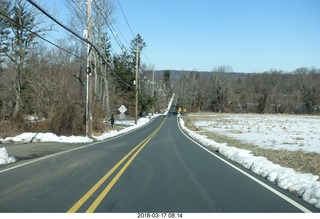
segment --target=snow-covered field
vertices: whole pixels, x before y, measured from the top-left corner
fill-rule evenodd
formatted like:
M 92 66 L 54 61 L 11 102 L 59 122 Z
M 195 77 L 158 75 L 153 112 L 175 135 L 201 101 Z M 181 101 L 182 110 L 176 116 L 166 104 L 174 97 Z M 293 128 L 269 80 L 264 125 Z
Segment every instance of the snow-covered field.
M 260 147 L 272 149 L 301 150 L 307 152 L 313 152 L 320 153 L 320 116 L 290 115 L 269 115 L 247 114 L 213 114 L 209 117 L 207 113 L 204 119 L 198 120 L 195 124 L 196 126 L 202 129 L 220 134 Z
M 311 151 L 320 153 L 320 117 L 314 116 L 260 115 L 234 114 L 226 114 L 221 116 L 220 114 L 213 114 L 210 116 L 202 114 L 195 124 L 201 129 L 212 131 L 262 147 L 273 149 L 282 149 Z M 238 163 L 257 174 L 266 178 L 280 187 L 299 195 L 306 201 L 320 208 L 320 187 L 319 176 L 308 173 L 300 173 L 291 168 L 286 168 L 272 162 L 263 157 L 255 156 L 248 150 L 240 149 L 224 143 L 219 143 L 200 134 L 201 132 L 189 130 L 184 124 L 183 117 L 180 121 L 182 129 L 190 136 L 205 146 L 212 148 L 229 159 Z

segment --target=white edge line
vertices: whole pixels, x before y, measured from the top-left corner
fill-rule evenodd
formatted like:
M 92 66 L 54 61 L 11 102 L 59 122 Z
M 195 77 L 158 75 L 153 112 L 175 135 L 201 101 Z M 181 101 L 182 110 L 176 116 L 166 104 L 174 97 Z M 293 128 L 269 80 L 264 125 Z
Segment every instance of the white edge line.
M 270 186 L 259 180 L 253 176 L 242 170 L 231 163 L 225 159 L 217 155 L 213 152 L 209 150 L 199 143 L 194 140 L 190 137 L 181 129 L 179 121 L 179 118 L 177 117 L 178 118 L 177 120 L 178 126 L 181 132 L 190 140 L 206 151 L 211 154 L 225 163 L 238 171 L 248 177 L 254 181 L 267 189 L 288 202 L 305 213 L 311 213 L 313 212 L 309 210 L 295 201 L 286 196 L 280 192 L 276 190 Z
M 20 167 L 28 165 L 32 163 L 36 162 L 49 158 L 63 154 L 77 150 L 79 150 L 85 148 L 90 147 L 103 142 L 107 142 L 107 141 L 116 139 L 139 129 L 147 125 L 157 117 L 154 117 L 148 122 L 143 125 L 140 126 L 127 132 L 119 134 L 120 135 L 113 136 L 109 138 L 85 145 L 75 148 L 69 150 L 63 151 L 49 155 L 32 160 L 28 162 L 11 167 L 1 170 L 0 169 L 0 174 Z M 52 143 L 62 143 L 60 142 L 49 142 Z M 71 142 L 70 144 L 72 144 Z

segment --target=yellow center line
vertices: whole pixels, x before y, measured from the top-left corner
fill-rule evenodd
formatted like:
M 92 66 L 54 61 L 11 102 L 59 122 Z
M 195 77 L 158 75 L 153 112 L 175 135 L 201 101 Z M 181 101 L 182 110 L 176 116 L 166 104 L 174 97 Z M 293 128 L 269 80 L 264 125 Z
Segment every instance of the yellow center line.
M 140 143 L 126 155 L 106 174 L 84 195 L 81 199 L 68 210 L 68 213 L 73 213 L 77 211 L 97 190 L 113 173 L 116 169 L 118 169 L 121 164 L 135 151 L 137 151 L 135 153 L 120 170 L 107 186 L 98 197 L 92 204 L 88 209 L 86 212 L 94 212 L 94 211 L 105 197 L 120 177 L 134 159 L 145 146 L 156 134 L 161 128 L 164 124 L 167 118 L 164 119 L 164 120 L 156 130 Z
M 95 211 L 95 210 L 105 197 L 109 192 L 120 177 L 128 167 L 135 158 L 144 147 L 151 139 L 151 138 L 147 141 L 146 141 L 128 161 L 121 169 L 117 174 L 107 186 L 87 210 L 86 213 L 91 213 Z
M 141 145 L 138 145 L 132 150 L 115 165 L 109 172 L 105 175 L 89 190 L 74 206 L 68 210 L 68 213 L 73 213 L 77 211 L 93 194 L 108 178 L 128 157 Z

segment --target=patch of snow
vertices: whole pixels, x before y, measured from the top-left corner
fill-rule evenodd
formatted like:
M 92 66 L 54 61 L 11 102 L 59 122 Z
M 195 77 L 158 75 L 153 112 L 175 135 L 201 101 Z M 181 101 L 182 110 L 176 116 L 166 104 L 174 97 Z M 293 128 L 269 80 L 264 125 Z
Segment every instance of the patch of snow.
M 247 114 L 213 114 L 212 116 L 201 119 L 194 124 L 197 126 L 208 131 L 213 132 L 239 140 L 259 147 L 271 149 L 282 149 L 294 151 L 301 150 L 308 152 L 313 152 L 320 153 L 320 116 L 292 115 L 269 115 Z
M 182 129 L 191 137 L 205 146 L 213 148 L 214 150 L 223 155 L 229 159 L 236 162 L 257 174 L 262 176 L 266 178 L 280 187 L 294 193 L 299 195 L 303 199 L 308 202 L 312 204 L 318 208 L 320 208 L 320 182 L 316 180 L 320 177 L 309 173 L 303 173 L 297 172 L 291 168 L 286 168 L 279 165 L 273 163 L 264 157 L 254 156 L 251 151 L 230 146 L 225 143 L 218 143 L 211 139 L 207 138 L 207 136 L 201 135 L 195 132 L 190 130 L 185 126 L 182 118 L 179 119 Z
M 97 140 L 104 140 L 121 134 L 126 133 L 133 130 L 138 128 L 144 125 L 150 121 L 150 120 L 159 115 L 155 115 L 151 117 L 141 118 L 138 120 L 136 125 L 135 125 L 133 120 L 133 123 L 125 123 L 133 126 L 130 126 L 121 130 L 113 130 L 105 133 L 99 136 L 92 136 Z
M 17 136 L 13 137 L 8 137 L 4 139 L 0 139 L 0 142 L 5 143 L 22 143 L 41 142 L 55 142 L 74 143 L 89 143 L 93 142 L 93 140 L 87 137 L 77 136 L 58 136 L 52 133 L 35 133 L 29 132 L 27 133 L 23 133 Z
M 9 157 L 9 156 L 5 147 L 1 147 L 3 148 L 0 148 L 0 165 L 12 163 L 13 163 L 17 160 L 13 157 Z
M 27 133 L 23 133 L 17 136 L 13 137 L 8 137 L 4 139 L 0 139 L 0 143 L 21 143 L 42 142 L 49 142 L 72 143 L 90 143 L 94 140 L 88 137 L 78 136 L 58 136 L 53 133 L 37 133 L 29 132 Z M 93 136 L 94 139 L 98 140 L 103 140 L 131 131 L 140 127 L 144 125 L 149 122 L 153 118 L 159 116 L 159 114 L 154 114 L 153 116 L 149 116 L 144 118 L 140 118 L 137 122 L 137 124 L 130 120 L 124 121 L 125 120 L 118 121 L 114 124 L 128 125 L 132 125 L 128 127 L 121 130 L 115 130 L 105 133 L 100 136 Z M 0 148 L 0 165 L 5 164 L 13 163 L 17 160 L 13 157 L 9 157 L 6 148 Z M 174 97 L 174 93 L 168 105 L 167 110 L 167 114 L 171 106 Z M 31 116 L 27 118 L 31 120 L 35 117 Z

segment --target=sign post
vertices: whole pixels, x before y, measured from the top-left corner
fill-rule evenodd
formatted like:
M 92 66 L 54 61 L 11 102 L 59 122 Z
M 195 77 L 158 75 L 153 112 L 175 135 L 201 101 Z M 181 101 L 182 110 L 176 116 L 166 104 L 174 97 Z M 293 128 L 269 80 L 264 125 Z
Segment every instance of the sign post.
M 180 106 L 178 109 L 178 117 L 182 116 L 181 115 L 181 112 L 182 110 Z
M 119 119 L 121 120 L 121 124 L 123 124 L 123 122 L 122 122 L 125 118 L 125 114 L 124 114 L 127 110 L 127 108 L 123 105 L 122 104 L 118 110 L 120 111 L 120 114 Z

